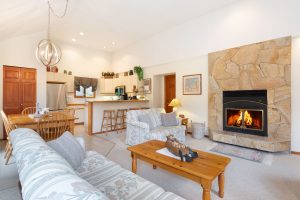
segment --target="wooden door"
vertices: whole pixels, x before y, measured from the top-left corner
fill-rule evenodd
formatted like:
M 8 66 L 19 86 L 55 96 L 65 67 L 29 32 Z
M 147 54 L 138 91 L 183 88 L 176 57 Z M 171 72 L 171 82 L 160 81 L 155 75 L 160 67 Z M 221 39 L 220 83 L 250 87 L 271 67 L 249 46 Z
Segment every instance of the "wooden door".
M 165 109 L 167 113 L 172 112 L 174 107 L 168 106 L 172 100 L 172 99 L 176 98 L 176 75 L 174 74 L 172 75 L 168 75 L 164 77 L 165 97 Z
M 20 93 L 21 85 L 21 79 L 20 68 L 17 67 L 3 66 L 3 109 L 6 114 L 6 115 L 11 114 L 17 114 L 21 112 L 21 91 Z
M 35 106 L 36 102 L 36 69 L 16 67 L 12 66 L 3 66 L 3 109 L 6 115 L 13 114 L 19 114 L 25 107 Z M 6 139 L 6 134 L 4 130 L 4 139 Z
M 21 68 L 20 72 L 21 76 L 21 110 L 28 107 L 34 107 L 36 104 L 36 69 L 25 68 Z

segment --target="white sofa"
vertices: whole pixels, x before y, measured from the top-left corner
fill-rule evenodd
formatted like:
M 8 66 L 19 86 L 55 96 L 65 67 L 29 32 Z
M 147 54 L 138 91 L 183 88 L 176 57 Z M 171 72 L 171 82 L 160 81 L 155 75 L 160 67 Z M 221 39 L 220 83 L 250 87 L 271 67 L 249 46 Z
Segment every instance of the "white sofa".
M 64 200 L 68 199 L 77 200 L 167 200 L 171 199 L 182 200 L 182 198 L 170 192 L 165 192 L 162 188 L 123 168 L 119 165 L 99 154 L 95 152 L 86 152 L 86 157 L 76 171 L 71 167 L 67 161 L 47 145 L 45 142 L 37 133 L 30 129 L 16 129 L 10 133 L 14 156 L 17 164 L 22 191 L 22 199 L 27 200 L 47 199 Z
M 177 126 L 172 126 L 168 127 L 162 126 L 161 118 L 160 114 L 165 112 L 165 110 L 161 108 L 151 108 L 153 109 L 139 110 L 134 110 L 127 112 L 127 117 L 126 144 L 130 145 L 134 145 L 142 143 L 149 140 L 155 140 L 166 141 L 166 136 L 172 134 L 181 142 L 185 142 L 185 131 L 186 127 L 182 125 L 180 119 L 177 119 Z M 148 113 L 151 118 L 152 124 L 154 125 L 154 129 L 150 130 L 148 123 L 140 122 L 137 117 L 146 113 Z

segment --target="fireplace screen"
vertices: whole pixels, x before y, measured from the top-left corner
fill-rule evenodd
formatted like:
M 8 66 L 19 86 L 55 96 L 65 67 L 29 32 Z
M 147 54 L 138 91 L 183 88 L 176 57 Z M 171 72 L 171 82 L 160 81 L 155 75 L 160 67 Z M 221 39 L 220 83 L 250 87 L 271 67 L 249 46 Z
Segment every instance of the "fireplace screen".
M 263 110 L 241 109 L 236 109 L 226 108 L 226 126 L 228 127 L 246 129 L 259 130 L 263 130 Z

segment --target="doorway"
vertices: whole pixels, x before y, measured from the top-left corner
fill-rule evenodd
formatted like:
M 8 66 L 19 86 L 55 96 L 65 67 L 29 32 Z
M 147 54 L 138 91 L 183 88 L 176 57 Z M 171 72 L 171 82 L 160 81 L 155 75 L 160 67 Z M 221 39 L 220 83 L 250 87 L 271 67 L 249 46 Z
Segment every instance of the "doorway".
M 3 110 L 6 115 L 13 114 L 17 114 L 21 113 L 24 108 L 28 107 L 32 107 L 36 105 L 36 69 L 11 66 L 5 66 L 4 64 L 3 69 Z M 6 133 L 4 130 L 4 139 L 6 139 Z
M 164 89 L 165 93 L 164 106 L 166 112 L 169 113 L 173 111 L 173 107 L 169 106 L 170 102 L 175 98 L 176 98 L 176 74 L 170 74 L 172 75 L 168 75 L 164 76 Z

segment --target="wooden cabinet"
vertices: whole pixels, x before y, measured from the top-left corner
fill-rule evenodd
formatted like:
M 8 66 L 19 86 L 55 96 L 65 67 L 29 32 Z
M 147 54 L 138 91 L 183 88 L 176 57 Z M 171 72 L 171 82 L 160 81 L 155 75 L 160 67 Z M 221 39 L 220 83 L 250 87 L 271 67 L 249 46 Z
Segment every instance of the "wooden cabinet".
M 125 85 L 126 91 L 128 93 L 132 93 L 133 91 L 133 86 L 135 85 L 138 87 L 140 84 L 136 75 L 131 75 L 133 76 L 119 76 L 119 78 L 107 79 L 106 79 L 102 77 L 100 79 L 100 93 L 105 94 L 114 94 L 115 92 L 114 90 L 116 86 L 120 86 Z
M 27 107 L 31 107 L 36 105 L 36 69 L 29 68 L 25 68 L 10 66 L 3 66 L 3 109 L 6 115 L 13 114 L 20 114 L 23 109 Z M 4 134 L 4 138 L 6 138 L 6 134 Z
M 67 87 L 67 91 L 70 92 L 74 92 L 74 77 L 73 75 L 69 75 L 61 73 L 59 73 L 47 72 L 47 82 L 53 82 L 66 83 Z
M 115 89 L 114 79 L 110 79 L 100 78 L 100 93 L 105 94 L 114 94 L 114 87 Z

